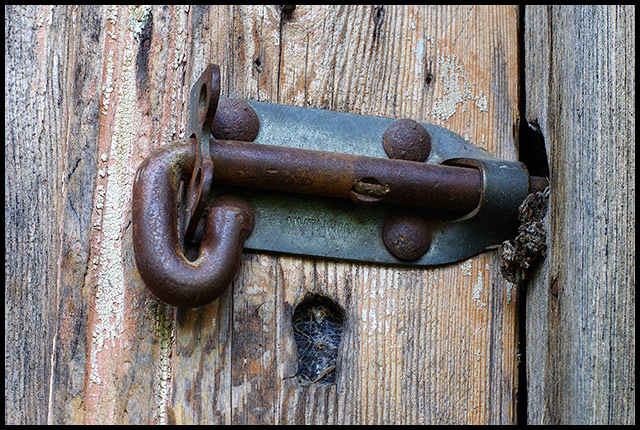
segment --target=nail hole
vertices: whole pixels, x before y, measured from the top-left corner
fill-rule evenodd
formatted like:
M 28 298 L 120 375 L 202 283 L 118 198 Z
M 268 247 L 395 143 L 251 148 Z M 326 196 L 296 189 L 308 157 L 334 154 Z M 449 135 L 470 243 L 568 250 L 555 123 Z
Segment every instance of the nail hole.
M 296 9 L 296 5 L 279 5 L 279 7 L 283 16 L 286 17 L 290 16 L 295 10 Z
M 380 32 L 384 19 L 385 13 L 384 6 L 379 5 L 374 7 L 374 19 L 373 17 L 374 22 L 373 39 L 374 42 L 379 38 Z
M 313 383 L 321 384 L 335 384 L 336 380 L 337 357 L 343 332 L 344 318 L 344 312 L 340 306 L 328 297 L 317 295 L 307 295 L 295 309 L 292 320 L 295 340 L 298 354 L 298 380 L 305 385 Z
M 426 74 L 425 75 L 425 81 L 426 85 L 430 85 L 432 82 L 434 77 L 432 72 L 430 71 L 432 70 L 427 70 Z
M 262 72 L 264 68 L 263 66 L 263 62 L 262 58 L 258 56 L 259 57 L 255 57 L 253 61 L 253 68 L 256 72 L 260 73 Z

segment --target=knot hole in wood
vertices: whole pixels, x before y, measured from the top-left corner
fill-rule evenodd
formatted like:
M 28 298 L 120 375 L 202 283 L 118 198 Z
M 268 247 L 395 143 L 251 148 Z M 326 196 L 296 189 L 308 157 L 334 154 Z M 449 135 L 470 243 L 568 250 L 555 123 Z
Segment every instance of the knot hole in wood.
M 337 359 L 340 343 L 342 339 L 345 316 L 343 309 L 329 297 L 309 293 L 295 308 L 292 319 L 293 330 L 298 354 L 298 370 L 297 375 L 301 384 L 306 385 L 313 383 L 322 384 L 334 384 L 336 380 L 336 373 Z

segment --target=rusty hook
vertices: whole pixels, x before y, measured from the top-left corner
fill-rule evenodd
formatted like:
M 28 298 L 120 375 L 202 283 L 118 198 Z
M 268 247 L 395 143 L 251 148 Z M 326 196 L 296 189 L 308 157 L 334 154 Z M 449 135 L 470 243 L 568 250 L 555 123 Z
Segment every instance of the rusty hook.
M 133 241 L 136 264 L 142 279 L 149 289 L 165 302 L 178 307 L 197 307 L 210 303 L 221 295 L 232 282 L 239 267 L 244 242 L 254 227 L 254 214 L 250 205 L 239 197 L 228 196 L 215 198 L 207 207 L 208 212 L 199 255 L 194 261 L 188 261 L 181 249 L 181 240 L 178 223 L 179 190 L 181 181 L 188 182 L 194 166 L 196 155 L 194 146 L 189 141 L 160 148 L 145 160 L 138 169 L 133 187 L 133 205 L 132 209 Z

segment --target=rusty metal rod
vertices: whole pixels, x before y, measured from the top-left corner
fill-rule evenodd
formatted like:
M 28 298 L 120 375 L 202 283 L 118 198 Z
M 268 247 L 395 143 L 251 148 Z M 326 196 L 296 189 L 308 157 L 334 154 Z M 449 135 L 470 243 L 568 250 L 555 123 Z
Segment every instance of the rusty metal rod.
M 478 204 L 482 187 L 481 171 L 473 168 L 429 164 L 425 163 L 283 147 L 235 141 L 211 139 L 210 151 L 214 166 L 214 183 L 227 185 L 351 199 L 357 203 L 372 204 L 379 202 L 461 212 L 468 212 L 474 209 Z M 530 181 L 530 191 L 541 191 L 547 182 L 545 178 L 532 177 Z

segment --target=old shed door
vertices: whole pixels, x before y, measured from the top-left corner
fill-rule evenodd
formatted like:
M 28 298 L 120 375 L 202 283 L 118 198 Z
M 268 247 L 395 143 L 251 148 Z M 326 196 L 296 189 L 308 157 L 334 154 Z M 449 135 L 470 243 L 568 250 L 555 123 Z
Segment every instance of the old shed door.
M 160 303 L 141 283 L 132 255 L 130 216 L 131 187 L 136 167 L 156 146 L 185 136 L 188 91 L 208 62 L 218 63 L 222 73 L 222 96 L 433 123 L 450 129 L 498 158 L 516 159 L 514 128 L 518 120 L 518 8 L 511 6 L 299 6 L 288 16 L 276 5 L 250 6 L 110 6 L 34 7 L 20 17 L 24 53 L 11 67 L 33 71 L 35 96 L 43 100 L 32 117 L 54 117 L 51 136 L 42 134 L 56 150 L 51 194 L 56 196 L 56 221 L 50 226 L 52 249 L 60 249 L 48 260 L 57 276 L 42 293 L 46 304 L 45 333 L 56 333 L 42 340 L 44 370 L 41 381 L 48 407 L 23 420 L 56 423 L 514 423 L 517 388 L 517 296 L 509 284 L 500 277 L 497 252 L 488 252 L 460 263 L 429 269 L 410 269 L 245 252 L 239 275 L 229 290 L 213 304 L 195 310 L 178 310 Z M 333 300 L 344 312 L 343 332 L 335 368 L 335 383 L 302 383 L 296 375 L 299 366 L 292 321 L 295 308 L 309 293 Z M 61 103 L 45 102 L 54 94 Z M 46 78 L 53 69 L 58 79 Z

